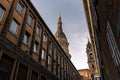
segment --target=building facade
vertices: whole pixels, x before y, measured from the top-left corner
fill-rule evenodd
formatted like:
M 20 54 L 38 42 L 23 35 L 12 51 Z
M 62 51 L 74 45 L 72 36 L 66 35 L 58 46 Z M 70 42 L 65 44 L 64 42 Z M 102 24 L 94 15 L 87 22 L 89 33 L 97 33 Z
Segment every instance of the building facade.
M 1 0 L 0 3 L 0 80 L 82 80 L 81 77 L 72 63 L 64 51 L 59 44 L 50 30 L 31 2 L 30 0 Z
M 98 67 L 99 71 L 99 75 L 100 75 L 102 80 L 120 80 L 120 48 L 119 34 L 120 30 L 120 1 L 118 0 L 87 0 L 83 0 L 84 7 L 86 15 L 86 16 L 88 27 L 89 32 L 91 41 L 96 55 L 98 61 L 97 61 L 99 66 Z

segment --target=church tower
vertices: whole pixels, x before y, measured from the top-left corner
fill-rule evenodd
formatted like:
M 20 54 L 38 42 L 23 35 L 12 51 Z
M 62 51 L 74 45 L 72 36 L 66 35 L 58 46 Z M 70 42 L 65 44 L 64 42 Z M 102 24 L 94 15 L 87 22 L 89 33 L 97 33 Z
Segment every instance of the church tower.
M 88 38 L 87 48 L 86 46 L 86 51 L 88 59 L 88 65 L 90 70 L 94 70 L 95 68 L 95 64 L 94 55 L 92 50 L 92 46 Z
M 96 62 L 97 60 L 95 56 L 95 54 L 93 50 L 93 47 L 90 41 L 89 40 L 88 38 L 87 48 L 86 46 L 86 51 L 88 59 L 88 64 L 91 76 L 91 79 L 94 80 L 94 76 L 97 75 L 98 75 L 98 68 L 96 64 L 98 63 Z
M 59 14 L 58 21 L 57 26 L 58 24 L 57 31 L 55 34 L 55 37 L 63 49 L 66 54 L 69 58 L 70 60 L 71 56 L 69 53 L 69 49 L 68 48 L 69 44 L 65 34 L 64 33 L 62 29 L 62 23 L 61 18 L 61 14 Z

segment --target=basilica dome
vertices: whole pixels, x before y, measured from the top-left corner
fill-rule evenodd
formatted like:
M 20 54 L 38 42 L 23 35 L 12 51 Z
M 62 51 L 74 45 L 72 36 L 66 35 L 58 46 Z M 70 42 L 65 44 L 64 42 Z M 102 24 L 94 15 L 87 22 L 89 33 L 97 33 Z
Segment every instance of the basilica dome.
M 61 46 L 68 57 L 71 58 L 71 55 L 69 53 L 69 49 L 68 48 L 69 44 L 66 36 L 62 29 L 61 15 L 60 14 L 58 18 L 58 22 L 57 25 L 58 23 L 57 31 L 54 36 L 55 36 L 55 37 L 60 45 Z

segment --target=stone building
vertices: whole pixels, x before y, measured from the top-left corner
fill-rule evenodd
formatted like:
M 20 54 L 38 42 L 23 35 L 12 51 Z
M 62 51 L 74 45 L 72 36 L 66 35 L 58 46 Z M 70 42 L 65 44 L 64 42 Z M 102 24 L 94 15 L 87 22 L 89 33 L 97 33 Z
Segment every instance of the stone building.
M 95 58 L 94 54 L 92 50 L 92 46 L 89 40 L 88 41 L 87 45 L 86 50 L 88 61 L 88 65 L 89 67 L 91 80 L 94 80 L 95 70 L 96 69 Z
M 89 69 L 94 70 L 95 68 L 95 64 L 94 55 L 92 50 L 92 46 L 89 40 L 88 41 L 86 50 L 88 61 L 88 63 Z
M 94 51 L 96 55 L 98 62 L 98 72 L 102 80 L 120 80 L 120 43 L 119 39 L 120 35 L 120 0 L 83 0 L 85 12 L 88 26 L 89 34 L 90 34 L 91 44 L 93 45 Z
M 98 75 L 97 70 L 96 66 L 97 68 L 95 54 L 93 52 L 93 50 L 91 42 L 90 42 L 88 38 L 88 42 L 86 46 L 87 62 L 88 60 L 87 64 L 88 62 L 88 66 L 89 68 L 88 69 L 84 69 L 78 70 L 78 71 L 82 77 L 83 79 L 84 80 L 94 80 L 94 76 L 97 75 Z
M 71 58 L 71 55 L 69 53 L 69 49 L 68 48 L 69 44 L 66 36 L 62 29 L 61 15 L 60 13 L 58 19 L 58 23 L 57 32 L 55 34 L 55 38 L 56 38 L 60 45 L 63 49 L 68 57 Z
M 0 80 L 82 80 L 81 77 L 76 69 L 68 57 L 65 52 L 61 47 L 50 30 L 47 25 L 33 5 L 30 0 L 0 0 Z
M 83 80 L 92 80 L 91 77 L 91 70 L 89 69 L 80 69 L 82 70 L 78 70 L 78 71 L 81 76 Z

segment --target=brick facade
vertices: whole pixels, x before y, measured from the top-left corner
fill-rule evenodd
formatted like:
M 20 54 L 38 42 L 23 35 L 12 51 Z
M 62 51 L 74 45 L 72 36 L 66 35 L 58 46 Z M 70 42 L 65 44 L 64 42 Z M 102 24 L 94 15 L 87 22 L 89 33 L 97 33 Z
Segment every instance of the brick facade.
M 41 17 L 38 12 L 29 0 L 4 0 L 0 1 L 0 80 L 67 80 L 65 79 L 74 80 L 81 80 L 81 77 L 72 63 L 63 50 L 46 24 Z
M 102 80 L 119 80 L 120 78 L 120 67 L 119 69 L 120 61 L 120 51 L 119 53 L 120 49 L 119 34 L 119 27 L 118 25 L 120 20 L 119 19 L 119 11 L 120 1 L 118 0 L 100 0 L 88 0 L 89 1 L 91 1 L 91 3 L 87 3 L 87 0 L 86 0 L 83 0 L 84 4 L 84 5 L 88 27 L 90 35 L 91 41 L 95 42 L 93 43 L 91 43 L 95 46 L 94 49 L 96 49 L 96 50 L 98 61 L 100 73 Z M 91 5 L 93 4 L 93 8 L 90 7 L 92 7 Z M 95 12 L 96 14 L 96 15 L 94 14 Z

